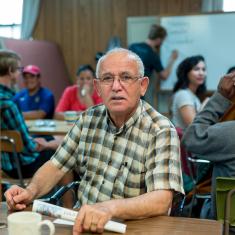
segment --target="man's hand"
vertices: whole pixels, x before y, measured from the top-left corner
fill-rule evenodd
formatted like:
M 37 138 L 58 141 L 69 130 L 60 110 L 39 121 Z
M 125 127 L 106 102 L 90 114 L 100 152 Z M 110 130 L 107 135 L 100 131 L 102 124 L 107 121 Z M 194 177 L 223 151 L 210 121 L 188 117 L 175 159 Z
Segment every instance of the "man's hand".
M 48 149 L 48 142 L 43 138 L 41 138 L 37 137 L 39 138 L 34 138 L 35 142 L 37 143 L 37 147 L 36 150 L 40 152 L 41 151 Z
M 177 50 L 173 50 L 171 54 L 171 58 L 174 62 L 178 57 L 178 51 Z
M 4 193 L 7 203 L 8 209 L 11 210 L 21 210 L 25 209 L 28 204 L 33 200 L 33 196 L 32 192 L 28 189 L 24 189 L 16 185 L 14 185 Z
M 235 95 L 235 72 L 228 74 L 221 78 L 220 82 L 219 82 L 217 90 L 218 90 L 218 92 L 226 98 L 232 101 L 234 101 Z
M 103 232 L 105 224 L 112 218 L 112 214 L 110 209 L 109 208 L 104 206 L 103 203 L 98 203 L 94 205 L 83 205 L 79 211 L 78 215 L 75 222 L 73 229 L 73 235 L 77 235 L 81 234 L 83 230 L 101 233 Z

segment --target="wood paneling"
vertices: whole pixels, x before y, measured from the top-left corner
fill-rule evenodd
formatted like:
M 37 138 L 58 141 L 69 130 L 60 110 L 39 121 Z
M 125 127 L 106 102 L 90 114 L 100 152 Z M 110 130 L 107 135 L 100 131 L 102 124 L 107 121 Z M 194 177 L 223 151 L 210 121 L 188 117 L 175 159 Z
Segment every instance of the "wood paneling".
M 121 40 L 123 47 L 126 47 L 126 21 L 127 17 L 132 16 L 168 15 L 181 15 L 195 13 L 200 13 L 201 0 L 41 0 L 42 4 L 38 22 L 35 29 L 33 37 L 38 40 L 46 40 L 54 42 L 58 44 L 64 56 L 65 61 L 72 80 L 74 79 L 74 75 L 78 66 L 85 63 L 89 63 L 95 66 L 95 54 L 99 51 L 105 51 L 109 40 L 113 36 L 118 36 Z

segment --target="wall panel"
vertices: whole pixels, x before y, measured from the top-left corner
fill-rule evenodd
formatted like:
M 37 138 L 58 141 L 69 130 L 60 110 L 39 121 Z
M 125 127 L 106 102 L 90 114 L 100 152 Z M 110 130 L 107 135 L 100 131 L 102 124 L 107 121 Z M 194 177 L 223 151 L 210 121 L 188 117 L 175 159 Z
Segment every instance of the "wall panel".
M 95 54 L 99 51 L 105 51 L 110 37 L 115 36 L 120 37 L 123 47 L 126 47 L 126 18 L 129 16 L 167 15 L 181 15 L 193 13 L 200 13 L 201 0 L 41 0 L 42 3 L 39 18 L 33 35 L 34 39 L 51 41 L 57 43 L 61 50 L 65 60 L 72 81 L 78 65 L 86 63 L 89 63 L 95 66 Z

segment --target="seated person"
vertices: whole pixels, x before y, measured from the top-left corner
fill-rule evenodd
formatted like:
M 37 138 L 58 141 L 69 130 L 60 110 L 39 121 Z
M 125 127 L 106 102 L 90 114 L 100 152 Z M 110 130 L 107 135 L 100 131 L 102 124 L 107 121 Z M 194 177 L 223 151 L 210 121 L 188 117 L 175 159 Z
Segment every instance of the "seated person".
M 77 84 L 66 88 L 61 98 L 60 99 L 55 111 L 55 119 L 64 119 L 64 115 L 63 112 L 68 111 L 83 111 L 90 107 L 94 105 L 100 104 L 102 101 L 100 97 L 97 93 L 93 86 L 93 81 L 95 77 L 95 74 L 93 68 L 89 65 L 83 65 L 78 68 L 76 75 L 77 80 Z
M 23 77 L 25 88 L 16 94 L 13 99 L 16 103 L 22 112 L 25 119 L 45 119 L 43 118 L 49 119 L 53 117 L 54 109 L 54 96 L 50 90 L 41 86 L 41 75 L 40 68 L 35 65 L 29 65 L 23 68 Z
M 78 191 L 77 207 L 80 208 L 73 230 L 74 234 L 80 234 L 83 230 L 90 230 L 94 232 L 102 232 L 107 221 L 112 218 L 129 219 L 137 219 L 167 214 L 171 206 L 174 192 L 183 192 L 179 153 L 179 141 L 175 128 L 168 119 L 159 113 L 147 103 L 139 98 L 145 94 L 148 84 L 148 78 L 144 76 L 144 66 L 139 56 L 129 50 L 121 48 L 117 48 L 109 51 L 99 59 L 97 66 L 95 86 L 102 99 L 104 104 L 92 107 L 80 114 L 78 120 L 67 135 L 54 156 L 36 173 L 29 186 L 25 189 L 15 186 L 11 187 L 5 194 L 8 205 L 11 210 L 19 210 L 23 209 L 36 198 L 42 196 L 60 180 L 66 172 L 76 169 L 81 179 Z
M 203 57 L 199 55 L 195 56 L 188 57 L 182 61 L 179 65 L 177 69 L 177 81 L 173 89 L 173 99 L 171 111 L 172 111 L 172 121 L 175 126 L 184 130 L 193 120 L 196 114 L 200 109 L 201 106 L 200 97 L 202 95 L 206 92 L 206 87 L 205 83 L 206 77 L 206 68 L 205 61 Z
M 213 163 L 212 184 L 212 207 L 211 216 L 216 218 L 215 201 L 215 183 L 216 177 L 222 176 L 223 177 L 235 177 L 235 147 L 234 143 L 235 137 L 235 133 L 234 129 L 235 121 L 230 121 L 220 122 L 222 117 L 235 101 L 235 73 L 231 73 L 226 75 L 220 80 L 217 91 L 209 100 L 202 111 L 197 114 L 193 122 L 185 131 L 182 141 L 186 149 L 200 158 L 208 160 Z
M 196 56 L 187 57 L 178 65 L 176 74 L 177 76 L 177 81 L 173 89 L 173 97 L 171 110 L 172 114 L 172 121 L 176 128 L 180 138 L 181 138 L 185 128 L 192 122 L 196 114 L 201 108 L 200 96 L 205 95 L 206 87 L 205 83 L 206 77 L 206 66 L 204 58 L 200 55 L 194 55 Z M 190 192 L 193 188 L 193 180 L 191 176 L 189 166 L 187 160 L 187 156 L 189 155 L 181 145 L 181 161 L 183 173 L 184 189 L 186 193 Z M 203 179 L 206 173 L 210 168 L 210 166 L 205 164 L 201 167 L 205 168 L 200 175 L 200 180 Z
M 51 158 L 50 157 L 54 154 L 54 150 L 38 152 L 37 149 L 39 146 L 35 140 L 29 135 L 24 119 L 16 104 L 12 99 L 14 94 L 11 89 L 14 82 L 19 78 L 21 66 L 21 60 L 19 56 L 15 52 L 6 50 L 0 50 L 0 108 L 1 112 L 0 119 L 0 126 L 2 130 L 18 130 L 21 134 L 24 145 L 24 149 L 22 153 L 18 154 L 19 159 L 22 166 L 22 173 L 24 178 L 31 177 L 41 165 Z M 18 176 L 16 168 L 12 162 L 12 153 L 5 152 L 1 152 L 1 169 L 5 171 L 10 177 L 18 178 Z M 59 144 L 63 140 L 59 139 L 56 139 L 49 142 L 43 142 L 44 146 L 40 145 L 40 148 L 44 150 L 47 149 L 55 149 Z

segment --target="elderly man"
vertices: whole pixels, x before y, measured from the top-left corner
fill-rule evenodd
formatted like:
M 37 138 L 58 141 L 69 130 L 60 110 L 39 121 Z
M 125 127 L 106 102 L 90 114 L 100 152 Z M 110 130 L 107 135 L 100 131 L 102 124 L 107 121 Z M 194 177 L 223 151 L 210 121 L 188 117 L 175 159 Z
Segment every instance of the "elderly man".
M 222 176 L 227 177 L 235 177 L 235 144 L 234 146 L 235 133 L 234 129 L 235 125 L 235 121 L 230 121 L 220 122 L 221 118 L 234 103 L 235 99 L 235 72 L 223 76 L 218 86 L 218 90 L 210 99 L 202 111 L 197 114 L 192 124 L 187 129 L 182 140 L 187 150 L 201 158 L 211 161 L 213 164 L 212 187 L 212 210 L 211 216 L 216 218 L 215 203 L 215 183 L 216 177 Z
M 19 210 L 24 209 L 28 203 L 49 191 L 69 170 L 76 169 L 81 178 L 78 194 L 78 200 L 77 205 L 80 209 L 73 230 L 74 234 L 80 234 L 83 229 L 95 232 L 102 232 L 105 224 L 110 218 L 135 219 L 166 214 L 171 206 L 174 192 L 183 192 L 179 153 L 179 143 L 176 131 L 168 119 L 158 113 L 148 104 L 139 98 L 144 95 L 148 85 L 148 78 L 144 76 L 144 68 L 141 59 L 134 53 L 126 49 L 118 48 L 110 51 L 99 60 L 97 66 L 95 86 L 102 99 L 104 104 L 93 107 L 83 112 L 51 160 L 42 167 L 35 175 L 30 185 L 25 190 L 16 186 L 9 189 L 5 194 L 9 208 Z

